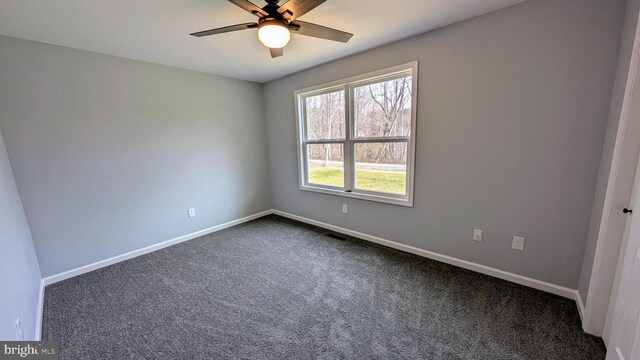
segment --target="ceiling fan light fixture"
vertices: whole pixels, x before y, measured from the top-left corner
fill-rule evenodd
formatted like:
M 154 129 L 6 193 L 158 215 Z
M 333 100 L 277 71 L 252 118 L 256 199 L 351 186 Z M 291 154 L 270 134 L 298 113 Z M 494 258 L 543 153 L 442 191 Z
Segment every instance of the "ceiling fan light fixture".
M 258 29 L 258 39 L 267 47 L 272 58 L 283 56 L 284 52 L 283 48 L 289 43 L 292 30 L 294 34 L 346 43 L 350 40 L 353 34 L 316 24 L 298 20 L 298 18 L 326 2 L 328 0 L 262 0 L 268 4 L 262 8 L 256 5 L 250 0 L 228 0 L 229 2 L 258 17 L 258 22 L 250 22 L 227 26 L 191 33 L 190 36 L 201 37 L 243 30 Z M 277 5 L 282 1 L 284 5 Z
M 266 47 L 271 48 L 279 49 L 285 47 L 290 40 L 291 35 L 289 29 L 281 22 L 277 20 L 267 20 L 260 23 L 258 31 L 258 38 Z

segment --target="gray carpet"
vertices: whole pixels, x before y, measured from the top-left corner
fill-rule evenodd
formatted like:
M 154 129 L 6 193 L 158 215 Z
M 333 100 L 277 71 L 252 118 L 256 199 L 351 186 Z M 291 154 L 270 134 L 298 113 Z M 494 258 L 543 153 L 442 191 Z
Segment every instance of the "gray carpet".
M 354 239 L 340 240 L 327 236 L 327 231 L 279 217 L 270 216 L 45 287 L 43 338 L 60 342 L 62 359 L 493 359 L 605 359 L 605 349 L 601 340 L 581 332 L 579 316 L 573 301 L 451 266 Z

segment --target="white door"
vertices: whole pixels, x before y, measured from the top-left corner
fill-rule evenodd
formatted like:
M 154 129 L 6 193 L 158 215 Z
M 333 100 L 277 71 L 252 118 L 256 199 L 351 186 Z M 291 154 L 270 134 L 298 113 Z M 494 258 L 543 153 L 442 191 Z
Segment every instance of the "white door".
M 636 211 L 630 213 L 627 208 L 625 213 L 629 216 L 627 237 L 624 242 L 620 258 L 622 265 L 619 290 L 615 298 L 615 307 L 611 334 L 608 345 L 607 360 L 640 360 L 640 162 L 636 174 L 634 190 L 630 209 Z

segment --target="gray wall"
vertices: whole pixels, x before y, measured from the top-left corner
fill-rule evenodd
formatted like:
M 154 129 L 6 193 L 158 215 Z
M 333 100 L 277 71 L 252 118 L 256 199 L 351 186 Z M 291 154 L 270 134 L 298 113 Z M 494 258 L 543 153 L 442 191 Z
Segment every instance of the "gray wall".
M 588 229 L 618 54 L 625 4 L 623 0 L 530 0 L 524 3 L 416 37 L 346 58 L 271 82 L 263 86 L 269 153 L 272 206 L 277 209 L 564 286 L 577 289 Z M 419 60 L 416 185 L 414 209 L 300 191 L 297 183 L 296 142 L 293 92 L 298 89 L 403 63 Z M 527 239 L 524 253 L 511 250 L 511 235 L 524 235 Z M 472 242 L 473 228 L 485 229 L 483 243 Z M 349 204 L 349 215 L 341 214 L 342 203 Z
M 628 1 L 621 46 L 610 109 L 597 183 L 593 207 L 579 285 L 579 290 L 583 301 L 586 305 L 598 234 L 600 230 L 606 192 L 612 163 L 612 159 L 618 128 L 631 57 L 640 7 L 640 0 L 630 0 Z M 618 228 L 620 233 L 627 217 L 621 216 L 611 217 L 612 222 L 608 225 L 612 228 Z M 624 200 L 625 194 L 620 194 L 622 201 L 628 202 L 631 190 L 630 187 Z M 630 177 L 634 176 L 634 170 L 629 168 Z
M 269 205 L 265 126 L 262 120 L 261 86 L 257 84 L 50 45 L 0 36 L 0 128 L 5 136 L 7 149 L 32 233 L 43 276 L 48 276 L 268 209 Z M 188 220 L 187 211 L 191 207 L 196 208 L 197 216 Z
M 15 324 L 19 316 L 22 325 L 25 340 L 35 340 L 35 328 L 41 276 L 29 229 L 7 155 L 2 135 L 0 133 L 0 275 L 0 305 L 0 340 L 19 340 Z

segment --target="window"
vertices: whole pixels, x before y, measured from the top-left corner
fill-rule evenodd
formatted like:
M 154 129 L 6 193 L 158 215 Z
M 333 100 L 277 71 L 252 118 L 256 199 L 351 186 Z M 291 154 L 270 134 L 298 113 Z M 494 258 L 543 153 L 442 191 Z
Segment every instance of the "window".
M 413 185 L 416 113 L 417 62 L 404 65 L 332 83 L 296 91 L 299 150 L 300 189 L 413 207 Z

